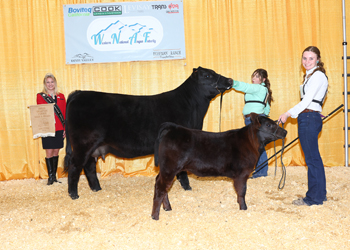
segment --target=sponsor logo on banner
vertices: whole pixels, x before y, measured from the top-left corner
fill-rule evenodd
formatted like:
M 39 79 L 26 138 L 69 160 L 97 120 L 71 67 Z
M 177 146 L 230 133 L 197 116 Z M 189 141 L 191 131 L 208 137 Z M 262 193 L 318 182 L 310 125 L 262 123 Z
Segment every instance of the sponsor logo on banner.
M 70 7 L 69 9 L 68 7 L 68 17 L 75 17 L 90 16 L 92 9 L 93 8 L 74 8 Z
M 169 11 L 166 11 L 166 13 L 171 14 L 179 13 L 179 5 L 177 4 L 172 4 L 172 3 L 168 5 Z
M 178 58 L 182 58 L 183 56 L 181 54 L 181 50 L 177 49 L 169 49 L 165 50 L 154 50 L 153 53 L 153 58 L 156 59 L 165 59 Z
M 135 12 L 140 13 L 147 12 L 152 9 L 151 5 L 147 4 L 148 5 L 143 4 L 141 5 L 136 3 L 132 5 L 127 5 L 122 7 L 124 7 L 124 12 L 127 13 L 131 13 Z
M 77 54 L 71 58 L 70 63 L 90 63 L 94 61 L 94 60 L 93 56 L 92 56 L 87 53 L 82 53 L 84 54 Z
M 163 4 L 161 5 L 152 5 L 152 9 L 158 10 L 167 9 L 167 6 Z
M 103 6 L 94 6 L 93 9 L 93 15 L 96 16 L 113 15 L 122 15 L 122 6 L 120 5 L 105 5 Z
M 94 20 L 89 26 L 87 30 L 87 39 L 91 47 L 99 51 L 107 51 L 130 50 L 151 49 L 159 45 L 163 38 L 163 28 L 161 23 L 155 18 L 151 16 L 141 16 L 139 17 L 131 17 L 109 18 L 102 18 Z

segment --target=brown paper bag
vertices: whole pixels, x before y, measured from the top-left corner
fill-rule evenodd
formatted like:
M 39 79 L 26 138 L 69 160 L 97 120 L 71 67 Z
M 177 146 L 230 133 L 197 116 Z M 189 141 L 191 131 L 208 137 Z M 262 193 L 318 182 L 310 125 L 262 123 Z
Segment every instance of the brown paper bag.
M 55 135 L 55 127 L 54 108 L 54 104 L 42 104 L 38 105 L 31 105 L 29 106 L 31 119 L 31 123 L 33 134 L 33 138 L 35 139 L 39 137 L 47 137 L 49 136 L 54 137 Z

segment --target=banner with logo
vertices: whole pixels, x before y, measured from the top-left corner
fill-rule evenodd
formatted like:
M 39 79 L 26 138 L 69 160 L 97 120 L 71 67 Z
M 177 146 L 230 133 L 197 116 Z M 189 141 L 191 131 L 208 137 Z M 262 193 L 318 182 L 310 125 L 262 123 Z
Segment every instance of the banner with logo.
M 111 62 L 182 59 L 186 58 L 185 51 L 184 22 L 183 17 L 183 1 L 155 1 L 153 2 L 124 2 L 63 5 L 64 17 L 66 55 L 66 64 L 98 63 Z

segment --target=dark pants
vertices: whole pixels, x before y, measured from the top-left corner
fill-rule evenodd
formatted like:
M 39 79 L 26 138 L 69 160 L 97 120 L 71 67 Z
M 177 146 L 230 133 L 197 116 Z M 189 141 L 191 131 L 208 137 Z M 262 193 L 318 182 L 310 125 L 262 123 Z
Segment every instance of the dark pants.
M 261 166 L 261 169 L 252 176 L 254 178 L 266 176 L 268 175 L 268 164 L 267 162 L 263 165 L 265 166 Z M 265 149 L 261 154 L 256 165 L 256 167 L 259 167 L 263 162 L 267 161 L 267 155 Z M 245 119 L 245 125 L 249 125 L 251 123 L 251 119 L 252 118 L 248 117 L 246 118 Z M 263 114 L 262 114 L 259 116 L 267 116 Z
M 298 128 L 299 140 L 303 151 L 305 156 L 305 161 L 307 165 L 308 169 L 308 190 L 303 201 L 309 205 L 323 204 L 323 201 L 326 200 L 326 180 L 324 167 L 322 159 L 319 152 L 318 141 L 318 136 L 322 129 L 323 123 L 320 114 L 317 112 L 299 113 L 298 120 Z

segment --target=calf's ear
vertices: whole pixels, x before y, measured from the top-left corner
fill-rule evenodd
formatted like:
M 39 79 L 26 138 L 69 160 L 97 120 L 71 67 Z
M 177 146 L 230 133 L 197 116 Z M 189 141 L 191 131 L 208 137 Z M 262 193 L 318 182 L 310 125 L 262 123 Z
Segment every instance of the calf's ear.
M 251 113 L 250 116 L 253 124 L 255 124 L 259 126 L 260 126 L 260 122 L 258 118 L 259 118 L 259 115 L 255 113 Z
M 193 68 L 193 72 L 190 77 L 193 79 L 198 79 L 198 70 L 199 69 Z

